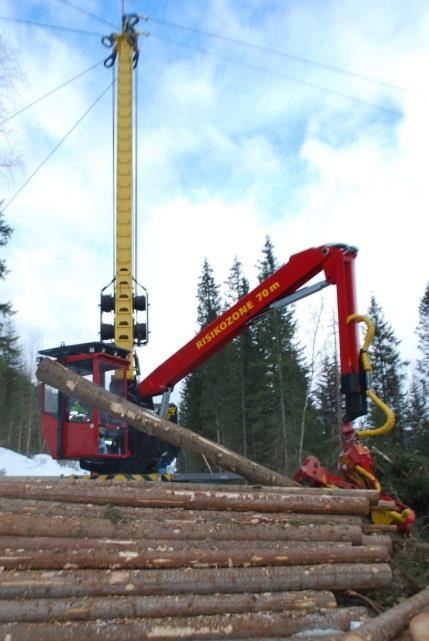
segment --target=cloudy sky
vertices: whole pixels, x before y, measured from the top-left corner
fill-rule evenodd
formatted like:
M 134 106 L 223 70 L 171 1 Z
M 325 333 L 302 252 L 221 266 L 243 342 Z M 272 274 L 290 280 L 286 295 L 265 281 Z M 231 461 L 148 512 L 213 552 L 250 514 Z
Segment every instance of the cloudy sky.
M 252 287 L 256 284 L 256 266 L 267 234 L 271 237 L 279 263 L 286 262 L 291 254 L 322 243 L 344 242 L 360 248 L 356 264 L 359 311 L 365 312 L 374 293 L 402 344 L 403 358 L 415 358 L 417 310 L 429 278 L 427 247 L 429 233 L 428 214 L 429 4 L 422 0 L 166 0 L 125 0 L 126 13 L 143 13 L 150 18 L 139 26 L 150 35 L 140 37 L 138 80 L 138 279 L 149 290 L 151 309 L 149 345 L 139 351 L 144 376 L 192 337 L 196 327 L 196 287 L 206 257 L 220 286 L 226 279 L 235 256 L 241 260 Z M 20 162 L 11 172 L 1 172 L 0 196 L 6 204 L 6 219 L 15 229 L 5 255 L 11 272 L 1 286 L 1 299 L 11 300 L 16 311 L 16 324 L 27 346 L 46 347 L 98 339 L 98 294 L 113 276 L 112 179 L 112 90 L 107 92 L 18 195 L 17 191 L 111 83 L 113 74 L 100 63 L 110 52 L 101 45 L 99 36 L 111 33 L 120 21 L 121 0 L 0 0 L 0 14 L 17 20 L 0 19 L 0 32 L 11 61 L 3 63 L 15 75 L 14 89 L 2 68 L 2 120 L 99 62 L 97 67 L 2 125 L 2 138 Z M 312 320 L 324 300 L 325 326 L 330 325 L 333 293 L 326 292 L 298 303 L 303 343 L 310 341 Z M 75 30 L 41 28 L 27 22 L 37 22 Z

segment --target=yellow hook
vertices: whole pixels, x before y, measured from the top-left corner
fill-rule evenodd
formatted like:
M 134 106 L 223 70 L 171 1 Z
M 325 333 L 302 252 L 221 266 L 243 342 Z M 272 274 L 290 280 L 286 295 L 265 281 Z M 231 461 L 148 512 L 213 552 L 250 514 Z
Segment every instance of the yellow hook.
M 356 436 L 361 439 L 371 436 L 379 436 L 387 433 L 391 431 L 395 424 L 395 414 L 375 393 L 373 389 L 367 389 L 367 395 L 371 400 L 385 415 L 386 419 L 383 425 L 377 428 L 370 428 L 357 432 Z M 352 314 L 347 319 L 347 323 L 354 321 L 366 323 L 367 331 L 360 353 L 362 365 L 365 372 L 372 372 L 372 367 L 368 353 L 368 349 L 375 335 L 375 329 L 373 321 L 365 316 L 357 314 Z

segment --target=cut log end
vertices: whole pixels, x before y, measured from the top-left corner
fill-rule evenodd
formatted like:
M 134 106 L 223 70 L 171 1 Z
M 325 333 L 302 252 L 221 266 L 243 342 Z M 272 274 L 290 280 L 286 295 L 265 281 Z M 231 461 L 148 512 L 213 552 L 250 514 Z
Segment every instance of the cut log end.
M 410 629 L 411 637 L 413 641 L 429 641 L 429 613 L 420 613 L 415 616 L 410 622 L 409 629 Z

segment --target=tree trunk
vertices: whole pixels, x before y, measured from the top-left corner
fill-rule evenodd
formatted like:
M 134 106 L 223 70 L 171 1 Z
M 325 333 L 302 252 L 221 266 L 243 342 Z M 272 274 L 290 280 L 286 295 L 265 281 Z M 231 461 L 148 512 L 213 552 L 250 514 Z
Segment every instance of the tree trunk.
M 324 591 L 309 591 L 253 594 L 228 594 L 144 596 L 109 597 L 65 599 L 43 599 L 31 601 L 0 601 L 0 622 L 46 622 L 54 620 L 60 622 L 99 619 L 103 620 L 140 617 L 151 618 L 156 617 L 189 616 L 266 611 L 282 611 L 306 613 L 313 610 L 336 608 L 336 601 L 332 592 Z
M 140 507 L 179 508 L 209 510 L 249 511 L 267 513 L 289 512 L 313 514 L 357 515 L 366 516 L 369 512 L 369 501 L 364 497 L 343 497 L 339 495 L 328 496 L 323 494 L 306 494 L 305 487 L 299 492 L 288 493 L 286 489 L 282 492 L 267 492 L 260 490 L 243 488 L 240 492 L 194 488 L 192 485 L 184 489 L 175 487 L 174 483 L 155 482 L 143 485 L 138 481 L 132 481 L 127 484 L 112 484 L 82 483 L 78 480 L 62 480 L 54 482 L 44 481 L 33 482 L 10 480 L 6 478 L 0 482 L 0 496 L 7 498 L 19 498 L 80 503 L 84 502 L 102 505 L 112 505 Z
M 33 388 L 31 382 L 28 383 L 27 400 L 27 409 L 26 407 L 27 421 L 26 440 L 25 449 L 25 453 L 28 457 L 30 455 L 31 447 L 31 443 L 33 427 L 34 398 L 33 397 Z
M 285 392 L 285 384 L 283 378 L 283 373 L 281 359 L 281 352 L 279 347 L 277 355 L 277 361 L 276 365 L 278 377 L 278 383 L 279 401 L 281 421 L 281 428 L 283 451 L 282 469 L 286 471 L 289 469 L 289 446 L 287 430 L 286 405 Z
M 247 512 L 235 512 L 233 516 L 230 511 L 206 510 L 193 510 L 187 510 L 186 519 L 187 523 L 203 524 L 232 525 L 238 524 L 242 525 L 255 526 L 259 525 L 284 527 L 289 525 L 300 527 L 305 525 L 322 526 L 340 525 L 349 527 L 358 526 L 360 530 L 364 530 L 359 516 L 353 515 L 285 513 L 264 513 L 255 511 Z M 43 498 L 43 516 L 69 516 L 78 515 L 88 517 L 87 508 L 90 499 L 83 498 L 81 504 L 61 502 Z M 0 486 L 0 508 L 2 512 L 33 514 L 37 516 L 40 512 L 41 504 L 39 499 L 6 498 L 1 496 L 1 483 Z M 182 508 L 172 508 L 145 508 L 144 514 L 145 518 L 168 524 L 167 528 L 184 522 Z M 130 506 L 115 506 L 116 520 L 124 522 L 138 520 L 142 517 L 141 509 Z M 91 504 L 91 519 L 106 518 L 106 506 Z M 109 481 L 102 481 L 104 487 L 108 487 Z M 40 482 L 34 477 L 36 483 Z
M 351 516 L 354 506 L 359 504 L 359 513 L 364 514 L 361 510 L 362 506 L 368 507 L 368 501 L 371 506 L 376 506 L 380 495 L 376 490 L 360 489 L 343 489 L 335 487 L 328 488 L 324 487 L 310 487 L 298 485 L 292 487 L 272 486 L 262 486 L 258 484 L 243 484 L 237 485 L 221 483 L 192 483 L 175 481 L 169 484 L 164 481 L 151 481 L 151 487 L 166 488 L 187 491 L 192 490 L 200 492 L 220 493 L 226 496 L 233 495 L 237 497 L 241 495 L 258 494 L 266 497 L 278 495 L 291 497 L 307 497 L 314 496 L 318 497 L 322 508 L 320 514 L 329 512 L 329 506 L 326 510 L 322 507 L 326 501 L 327 506 L 331 505 L 338 499 L 353 499 L 350 503 L 350 512 L 345 513 L 346 518 L 339 519 L 352 523 L 359 522 Z M 62 487 L 68 485 L 76 485 L 76 478 L 54 477 L 39 477 L 35 476 L 31 478 L 37 486 L 44 487 L 48 485 Z M 103 478 L 102 483 L 103 487 L 120 487 L 134 488 L 141 487 L 141 483 L 131 479 L 109 479 Z M 378 527 L 384 532 L 397 532 L 396 526 L 378 526 L 361 523 L 366 532 L 376 532 Z M 20 486 L 24 486 L 28 482 L 28 477 L 16 476 L 8 476 L 4 480 L 5 487 L 12 483 L 16 483 Z M 100 482 L 92 484 L 91 488 L 100 488 Z M 354 499 L 360 499 L 355 505 Z M 301 518 L 303 513 L 298 509 Z M 365 515 L 369 514 L 368 508 Z
M 21 406 L 21 412 L 19 420 L 19 426 L 17 438 L 17 452 L 22 453 L 22 446 L 24 423 L 24 408 L 25 407 Z
M 88 403 L 118 418 L 124 420 L 138 430 L 160 438 L 165 441 L 184 449 L 199 454 L 204 454 L 209 461 L 226 469 L 239 474 L 251 482 L 260 483 L 266 485 L 278 485 L 285 486 L 296 485 L 294 481 L 281 474 L 274 472 L 196 434 L 185 428 L 177 426 L 147 410 L 142 408 L 87 381 L 55 361 L 43 357 L 38 365 L 37 372 L 38 379 L 81 401 Z
M 247 424 L 246 392 L 245 387 L 244 357 L 243 341 L 242 335 L 239 340 L 240 374 L 240 398 L 241 420 L 242 444 L 242 453 L 245 458 L 249 457 L 248 456 L 248 447 Z
M 8 553 L 14 548 L 27 552 L 31 550 L 68 549 L 88 549 L 103 546 L 116 552 L 122 550 L 145 550 L 171 552 L 194 548 L 205 550 L 227 550 L 231 547 L 245 551 L 266 550 L 279 553 L 286 553 L 291 551 L 307 549 L 312 553 L 319 551 L 323 553 L 332 553 L 352 548 L 352 542 L 300 541 L 291 540 L 285 541 L 280 540 L 264 541 L 243 538 L 231 539 L 223 539 L 221 535 L 217 538 L 196 539 L 186 538 L 187 540 L 162 538 L 153 539 L 145 537 L 109 538 L 107 542 L 104 537 L 85 537 L 81 531 L 81 536 L 72 536 L 56 537 L 53 532 L 51 536 L 0 536 L 0 548 Z M 352 549 L 362 550 L 362 545 Z
M 360 527 L 343 525 L 324 526 L 285 524 L 266 525 L 262 524 L 253 524 L 201 522 L 197 518 L 183 523 L 161 520 L 157 522 L 146 519 L 144 515 L 140 518 L 122 520 L 113 507 L 106 503 L 106 518 L 93 518 L 88 515 L 54 516 L 47 520 L 43 514 L 27 514 L 1 513 L 0 528 L 0 536 L 68 537 L 85 536 L 92 538 L 101 538 L 105 536 L 117 538 L 123 537 L 141 539 L 190 540 L 214 540 L 235 541 L 239 540 L 256 541 L 266 541 L 349 542 L 360 546 L 362 536 Z
M 380 589 L 391 586 L 392 574 L 388 564 L 345 564 L 332 565 L 279 567 L 263 568 L 223 568 L 217 569 L 193 568 L 174 570 L 125 570 L 111 571 L 107 576 L 105 570 L 76 570 L 69 572 L 52 570 L 48 573 L 41 573 L 37 571 L 17 571 L 0 575 L 1 594 L 4 599 L 29 598 L 59 598 L 116 595 L 120 596 L 135 595 L 161 595 L 193 593 L 197 594 L 259 592 L 269 592 L 305 590 L 348 590 L 352 585 L 354 590 Z
M 140 619 L 125 621 L 110 621 L 108 625 L 102 621 L 78 622 L 70 622 L 66 625 L 50 624 L 2 624 L 0 631 L 6 640 L 22 641 L 84 641 L 94 638 L 100 641 L 129 641 L 133 639 L 156 641 L 171 641 L 171 639 L 189 641 L 203 641 L 240 638 L 263 637 L 270 635 L 289 635 L 311 628 L 348 630 L 351 620 L 363 620 L 367 615 L 365 608 L 356 607 L 352 608 L 339 608 L 324 614 L 307 614 L 291 617 L 290 612 L 249 612 L 242 614 L 218 615 L 191 617 Z
M 10 417 L 8 423 L 9 423 L 7 441 L 7 446 L 10 448 L 12 444 L 12 439 L 14 423 L 13 417 Z
M 202 568 L 262 567 L 316 565 L 330 563 L 373 563 L 389 561 L 389 553 L 384 546 L 362 546 L 339 548 L 335 550 L 319 548 L 295 548 L 285 545 L 277 549 L 253 549 L 247 546 L 242 546 L 240 541 L 236 541 L 234 547 L 230 543 L 226 549 L 209 549 L 201 545 L 180 549 L 184 546 L 165 545 L 150 546 L 142 544 L 128 546 L 118 549 L 105 542 L 101 546 L 94 542 L 93 547 L 76 545 L 63 550 L 53 546 L 41 550 L 16 548 L 9 550 L 0 549 L 0 564 L 5 569 L 25 570 L 74 569 L 121 569 Z
M 304 446 L 305 430 L 307 414 L 313 383 L 316 367 L 316 363 L 318 355 L 316 353 L 316 344 L 323 308 L 323 301 L 320 306 L 318 315 L 314 327 L 312 339 L 312 346 L 310 358 L 309 374 L 301 419 L 299 433 L 299 439 L 298 462 L 300 463 L 303 459 L 303 450 Z

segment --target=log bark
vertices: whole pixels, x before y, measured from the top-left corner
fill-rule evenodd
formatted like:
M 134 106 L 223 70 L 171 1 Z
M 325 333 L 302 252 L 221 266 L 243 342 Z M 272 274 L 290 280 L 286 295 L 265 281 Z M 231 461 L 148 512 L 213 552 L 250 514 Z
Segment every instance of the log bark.
M 307 494 L 304 487 L 300 493 L 288 493 L 287 489 L 277 493 L 243 489 L 239 492 L 219 491 L 209 489 L 194 489 L 191 484 L 185 489 L 176 489 L 173 484 L 157 483 L 142 484 L 138 481 L 129 482 L 126 486 L 118 485 L 107 486 L 82 482 L 78 480 L 57 482 L 11 481 L 7 479 L 0 481 L 0 496 L 7 498 L 19 498 L 78 503 L 84 502 L 99 505 L 111 505 L 139 507 L 182 508 L 188 509 L 275 512 L 290 512 L 320 514 L 334 514 L 367 515 L 369 511 L 369 500 L 365 497 L 346 497 L 321 494 Z
M 389 641 L 396 635 L 406 628 L 410 620 L 429 604 L 429 586 L 412 597 L 400 603 L 382 614 L 367 622 L 354 631 L 345 635 L 344 641 Z
M 398 530 L 397 525 L 381 525 L 371 524 L 363 524 L 363 531 L 368 534 L 374 533 L 387 534 L 397 534 Z
M 148 549 L 152 551 L 164 551 L 172 552 L 178 550 L 191 549 L 196 546 L 200 549 L 221 550 L 228 550 L 231 546 L 231 541 L 218 538 L 195 540 L 188 539 L 184 541 L 176 539 L 143 539 L 70 537 L 38 537 L 0 536 L 0 551 L 6 551 L 20 548 L 29 551 L 33 550 L 60 549 L 84 549 L 102 547 L 118 551 L 122 549 L 130 549 L 135 550 Z M 237 542 L 232 542 L 232 546 L 238 546 L 242 550 L 270 549 L 279 553 L 292 549 L 307 549 L 333 552 L 337 550 L 351 549 L 352 542 L 339 542 L 313 541 L 309 543 L 301 540 L 293 541 L 283 541 L 237 540 Z
M 245 492 L 284 493 L 285 489 L 281 486 L 267 486 L 251 484 L 246 484 L 234 485 L 229 483 L 219 484 L 196 483 L 171 481 L 173 487 L 178 490 L 188 490 L 191 485 L 194 490 L 206 491 L 209 487 L 209 489 L 216 492 L 227 492 L 236 493 Z M 354 498 L 359 497 L 368 499 L 369 503 L 374 506 L 377 502 L 379 497 L 379 492 L 374 490 L 360 489 L 347 489 L 300 486 L 288 487 L 287 492 L 291 494 L 321 495 L 333 497 L 349 497 Z M 78 480 L 85 480 L 98 486 L 101 482 L 103 487 L 115 486 L 128 487 L 136 487 L 136 481 L 129 479 L 104 479 L 101 481 L 96 479 L 90 479 L 86 478 Z M 75 479 L 71 478 L 58 478 L 55 477 L 48 479 L 51 486 L 58 484 L 74 483 Z M 32 481 L 36 484 L 48 482 L 46 477 L 32 477 Z M 23 480 L 23 476 L 19 477 L 8 476 L 7 480 L 11 482 L 19 482 Z M 160 485 L 165 488 L 166 481 L 151 481 L 150 485 Z M 138 481 L 141 485 L 148 482 L 142 481 Z
M 142 539 L 130 539 L 74 537 L 22 537 L 0 536 L 0 551 L 6 551 L 20 548 L 29 551 L 33 550 L 60 549 L 84 549 L 100 547 L 107 548 L 118 551 L 122 549 L 130 549 L 135 550 L 148 549 L 152 551 L 166 551 L 171 552 L 178 550 L 190 549 L 196 546 L 200 549 L 221 550 L 229 550 L 232 541 L 221 539 L 192 540 Z M 248 550 L 269 549 L 278 553 L 293 549 L 309 549 L 332 552 L 338 550 L 351 549 L 352 542 L 339 542 L 313 541 L 309 543 L 301 540 L 293 541 L 283 541 L 237 540 L 232 546 L 238 546 L 242 550 Z
M 376 534 L 372 534 L 370 535 L 363 535 L 362 540 L 362 545 L 384 545 L 388 550 L 391 555 L 393 551 L 393 543 L 392 539 L 388 535 Z
M 93 638 L 102 641 L 167 641 L 182 639 L 188 641 L 207 641 L 215 639 L 248 638 L 257 636 L 290 635 L 310 628 L 348 630 L 351 620 L 363 620 L 367 615 L 365 608 L 339 608 L 324 614 L 313 614 L 301 616 L 294 616 L 289 612 L 267 612 L 188 617 L 153 619 L 118 620 L 81 622 L 70 622 L 66 625 L 58 624 L 1 624 L 0 632 L 7 641 L 9 633 L 11 641 L 84 641 Z
M 302 566 L 259 568 L 239 568 L 167 570 L 124 570 L 107 572 L 100 570 L 49 571 L 45 572 L 31 571 L 4 571 L 0 573 L 0 592 L 3 599 L 28 598 L 67 598 L 72 597 L 144 595 L 200 594 L 248 592 L 273 592 L 295 590 L 363 590 L 389 587 L 392 580 L 392 573 L 388 564 L 349 564 L 345 563 Z
M 43 514 L 35 515 L 8 513 L 0 513 L 0 536 L 66 537 L 113 538 L 184 540 L 216 540 L 221 539 L 231 541 L 237 540 L 260 541 L 319 541 L 350 542 L 356 545 L 361 544 L 362 538 L 361 527 L 356 525 L 301 525 L 298 518 L 297 523 L 278 524 L 211 523 L 176 523 L 167 529 L 164 523 L 142 518 L 131 522 L 116 520 L 115 513 L 111 511 L 111 518 L 93 520 L 91 517 L 73 517 L 54 516 L 47 520 Z
M 293 611 L 304 613 L 336 608 L 337 604 L 333 592 L 323 591 L 302 591 L 254 594 L 233 594 L 154 596 L 137 597 L 139 596 L 66 599 L 27 599 L 18 601 L 0 600 L 0 622 L 20 622 L 79 621 L 99 619 L 103 620 L 140 617 L 149 618 L 158 618 L 178 616 L 189 616 L 268 611 Z
M 15 548 L 11 550 L 0 550 L 0 566 L 6 569 L 24 570 L 31 569 L 47 570 L 52 569 L 117 569 L 184 568 L 259 567 L 313 565 L 331 563 L 374 563 L 388 561 L 389 555 L 385 546 L 362 546 L 331 550 L 327 547 L 323 548 L 294 548 L 285 546 L 282 550 L 259 549 L 255 550 L 229 546 L 227 549 L 204 549 L 199 546 L 182 549 L 165 550 L 160 545 L 158 550 L 140 546 L 129 546 L 119 550 L 105 544 L 101 547 L 67 549 L 54 547 L 40 550 Z
M 179 523 L 208 523 L 212 522 L 221 523 L 260 524 L 285 524 L 289 523 L 303 525 L 311 524 L 318 525 L 356 525 L 364 527 L 361 517 L 355 515 L 317 514 L 274 513 L 248 512 L 237 512 L 233 514 L 229 511 L 201 510 L 186 510 L 186 514 L 181 508 L 143 508 L 123 506 L 115 506 L 114 510 L 118 520 L 123 522 L 141 519 L 143 514 L 145 519 L 164 523 L 166 527 L 173 527 Z M 45 500 L 28 499 L 5 498 L 0 496 L 0 511 L 3 512 L 39 515 L 42 508 L 44 516 L 86 516 L 90 510 L 92 519 L 105 518 L 106 511 L 110 510 L 110 506 L 96 505 L 87 502 L 79 503 L 68 503 Z
M 296 486 L 297 484 L 291 479 L 254 462 L 181 426 L 173 424 L 150 411 L 140 407 L 82 378 L 56 361 L 43 357 L 38 364 L 36 375 L 39 380 L 56 388 L 65 394 L 96 407 L 121 420 L 125 421 L 139 431 L 157 437 L 182 449 L 198 454 L 203 454 L 212 463 L 240 475 L 251 482 L 271 486 Z

